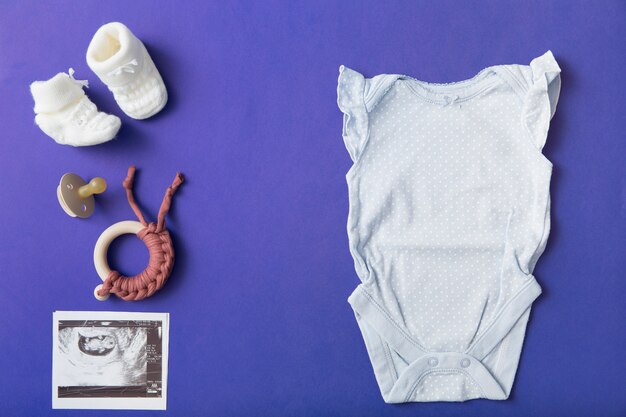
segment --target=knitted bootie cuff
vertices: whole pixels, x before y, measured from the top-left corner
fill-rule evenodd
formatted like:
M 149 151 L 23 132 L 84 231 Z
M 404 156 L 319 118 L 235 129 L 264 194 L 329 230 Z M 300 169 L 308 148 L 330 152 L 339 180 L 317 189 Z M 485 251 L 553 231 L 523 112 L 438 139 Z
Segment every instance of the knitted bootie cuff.
M 165 106 L 168 97 L 166 88 L 159 73 L 143 43 L 124 25 L 118 22 L 114 22 L 105 25 L 98 29 L 89 45 L 86 58 L 89 66 L 114 95 L 116 101 L 122 110 L 129 116 L 136 119 L 145 119 L 157 113 Z
M 59 111 L 76 102 L 85 95 L 82 86 L 86 85 L 86 82 L 75 80 L 73 77 L 73 72 L 71 69 L 69 74 L 63 73 L 59 73 L 47 81 L 35 81 L 29 87 L 35 103 L 34 110 L 35 113 L 53 113 Z

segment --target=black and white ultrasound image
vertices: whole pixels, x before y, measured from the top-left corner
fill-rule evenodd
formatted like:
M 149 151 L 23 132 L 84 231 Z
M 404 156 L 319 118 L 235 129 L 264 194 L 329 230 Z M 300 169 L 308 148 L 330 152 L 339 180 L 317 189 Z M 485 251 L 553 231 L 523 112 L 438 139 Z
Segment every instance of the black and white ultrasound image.
M 114 321 L 96 320 L 90 321 L 60 320 L 58 331 L 58 353 L 59 363 L 57 376 L 58 398 L 113 397 L 136 398 L 160 397 L 162 392 L 162 321 Z

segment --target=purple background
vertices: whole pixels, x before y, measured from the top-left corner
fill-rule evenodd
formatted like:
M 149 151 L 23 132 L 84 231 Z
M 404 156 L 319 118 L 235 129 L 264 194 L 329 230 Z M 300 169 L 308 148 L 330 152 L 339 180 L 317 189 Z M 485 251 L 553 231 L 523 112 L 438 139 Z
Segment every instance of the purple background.
M 284 1 L 265 2 L 205 1 L 173 2 L 116 1 L 47 3 L 19 1 L 0 3 L 0 219 L 0 414 L 4 416 L 37 415 L 125 415 L 129 412 L 51 410 L 51 325 L 53 310 L 170 311 L 171 317 L 168 415 L 182 416 L 530 416 L 626 416 L 626 228 L 625 112 L 626 102 L 626 4 L 622 1 L 440 2 Z M 551 48 L 563 70 L 563 90 L 545 151 L 555 165 L 552 192 L 553 229 L 547 249 L 535 272 L 544 291 L 534 308 L 512 397 L 504 402 L 478 400 L 463 404 L 385 405 L 380 396 L 361 336 L 346 298 L 358 283 L 349 252 L 345 226 L 348 206 L 345 178 L 351 162 L 341 140 L 341 115 L 336 105 L 336 80 L 340 63 L 372 76 L 384 72 L 408 73 L 426 81 L 444 82 L 469 78 L 485 66 L 504 63 L 526 63 Z M 130 164 L 139 166 L 135 195 L 147 214 L 153 220 L 165 189 L 178 169 L 188 177 L 174 203 L 168 222 L 177 248 L 177 264 L 167 286 L 153 298 L 137 303 L 95 301 L 91 291 L 99 281 L 92 263 L 92 249 L 100 233 L 114 222 L 134 218 L 120 185 Z M 124 117 L 105 87 L 87 67 L 84 56 L 90 39 L 100 25 L 117 20 L 127 24 L 148 48 L 168 86 L 171 101 L 161 114 L 144 122 Z M 122 116 L 123 125 L 117 140 L 101 146 L 79 149 L 57 145 L 34 126 L 29 82 L 46 79 L 73 66 L 77 79 L 90 79 L 89 97 L 103 110 Z M 60 210 L 54 191 L 63 173 L 106 177 L 110 188 L 98 198 L 95 214 L 88 220 L 71 219 Z M 128 274 L 142 270 L 148 254 L 139 240 L 129 237 L 117 240 L 109 255 L 113 265 Z M 132 415 L 163 415 L 139 411 Z

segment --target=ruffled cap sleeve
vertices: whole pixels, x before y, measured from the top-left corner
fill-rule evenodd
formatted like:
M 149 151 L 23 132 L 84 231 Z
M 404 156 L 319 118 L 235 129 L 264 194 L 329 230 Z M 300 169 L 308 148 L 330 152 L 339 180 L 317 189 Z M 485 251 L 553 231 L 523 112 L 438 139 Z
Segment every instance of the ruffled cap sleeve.
M 532 81 L 527 92 L 524 104 L 524 120 L 532 136 L 535 145 L 540 151 L 544 147 L 547 137 L 550 121 L 555 112 L 559 97 L 561 83 L 560 74 L 561 70 L 550 50 L 543 55 L 532 60 L 530 66 L 532 73 Z
M 344 113 L 343 122 L 343 137 L 345 145 L 353 161 L 356 161 L 359 157 L 367 140 L 368 132 L 368 114 L 365 103 L 365 94 L 366 80 L 361 74 L 342 65 L 339 70 L 339 74 L 337 92 L 337 102 L 340 109 Z

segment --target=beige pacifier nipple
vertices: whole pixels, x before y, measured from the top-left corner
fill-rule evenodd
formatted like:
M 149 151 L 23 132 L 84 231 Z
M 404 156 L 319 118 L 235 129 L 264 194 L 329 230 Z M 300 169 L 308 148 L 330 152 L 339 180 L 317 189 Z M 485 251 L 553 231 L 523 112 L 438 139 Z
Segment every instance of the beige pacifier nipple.
M 71 173 L 66 173 L 61 179 L 60 183 L 57 189 L 57 196 L 60 204 L 64 211 L 72 217 L 88 218 L 92 215 L 95 203 L 93 195 L 103 193 L 106 189 L 106 181 L 102 178 L 98 177 L 94 178 L 87 184 L 82 178 L 75 174 Z

